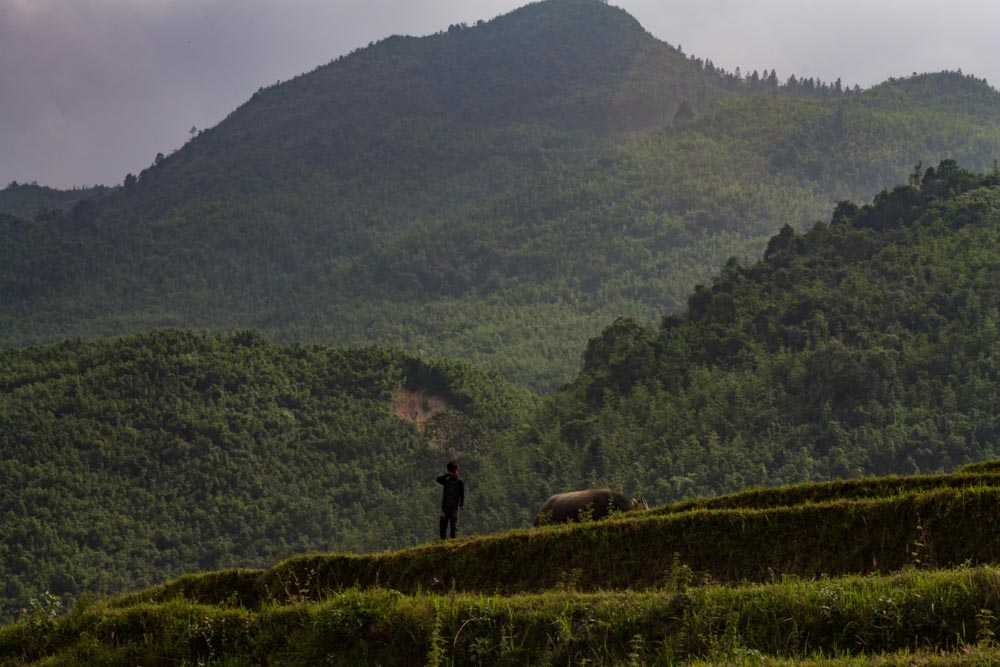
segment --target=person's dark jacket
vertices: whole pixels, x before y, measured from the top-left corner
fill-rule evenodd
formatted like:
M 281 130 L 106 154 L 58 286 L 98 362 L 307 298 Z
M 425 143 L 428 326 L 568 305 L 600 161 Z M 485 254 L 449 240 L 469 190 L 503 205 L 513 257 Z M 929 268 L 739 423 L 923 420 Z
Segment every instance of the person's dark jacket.
M 444 474 L 437 477 L 436 481 L 444 486 L 442 500 L 442 509 L 452 509 L 464 507 L 464 484 L 462 480 L 458 478 L 453 478 L 448 474 Z

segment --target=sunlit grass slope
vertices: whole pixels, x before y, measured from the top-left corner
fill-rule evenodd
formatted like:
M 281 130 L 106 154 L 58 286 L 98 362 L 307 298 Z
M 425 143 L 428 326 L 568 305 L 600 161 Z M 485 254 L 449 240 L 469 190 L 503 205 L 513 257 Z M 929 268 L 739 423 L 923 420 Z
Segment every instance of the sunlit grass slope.
M 30 664 L 48 657 L 46 664 L 163 665 L 347 665 L 374 664 L 393 665 L 682 664 L 694 660 L 715 664 L 772 665 L 771 659 L 816 659 L 819 664 L 911 664 L 918 659 L 936 660 L 926 664 L 988 664 L 1000 656 L 990 640 L 997 623 L 991 611 L 1000 603 L 1000 571 L 990 566 L 963 570 L 928 572 L 913 570 L 891 576 L 785 581 L 767 585 L 686 587 L 683 582 L 656 591 L 585 593 L 567 590 L 509 596 L 486 594 L 403 594 L 389 589 L 351 590 L 335 593 L 318 602 L 298 602 L 254 608 L 210 606 L 182 599 L 112 609 L 102 604 L 80 608 L 59 619 L 33 618 L 0 631 L 0 654 L 6 665 Z
M 1000 499 L 1000 475 L 974 471 L 951 475 L 879 479 L 778 489 L 779 502 L 760 502 L 758 492 L 730 497 L 729 510 L 674 506 L 597 522 L 522 530 L 370 555 L 319 554 L 294 558 L 267 570 L 230 570 L 183 577 L 161 586 L 110 600 L 83 602 L 61 617 L 43 600 L 15 624 L 0 630 L 0 660 L 4 664 L 253 664 L 280 665 L 351 664 L 631 664 L 782 664 L 786 661 L 854 665 L 924 664 L 929 665 L 990 664 L 1000 658 L 993 641 L 1000 602 L 1000 538 L 991 518 Z

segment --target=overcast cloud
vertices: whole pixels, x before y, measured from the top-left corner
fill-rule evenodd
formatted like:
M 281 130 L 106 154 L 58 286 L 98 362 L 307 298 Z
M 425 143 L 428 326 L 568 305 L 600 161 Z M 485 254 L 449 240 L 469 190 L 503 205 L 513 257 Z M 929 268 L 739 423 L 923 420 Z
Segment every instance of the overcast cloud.
M 304 72 L 390 34 L 425 35 L 455 23 L 489 19 L 526 3 L 515 0 L 0 0 L 0 187 L 13 180 L 62 187 L 120 183 L 125 174 L 146 168 L 158 152 L 169 153 L 187 141 L 190 127 L 205 128 L 217 123 L 259 88 Z M 730 70 L 776 69 L 782 81 L 792 74 L 866 87 L 891 77 L 951 68 L 986 78 L 996 88 L 1000 82 L 1000 49 L 995 38 L 1000 22 L 1000 4 L 985 0 L 684 0 L 619 0 L 615 3 L 632 13 L 654 36 Z

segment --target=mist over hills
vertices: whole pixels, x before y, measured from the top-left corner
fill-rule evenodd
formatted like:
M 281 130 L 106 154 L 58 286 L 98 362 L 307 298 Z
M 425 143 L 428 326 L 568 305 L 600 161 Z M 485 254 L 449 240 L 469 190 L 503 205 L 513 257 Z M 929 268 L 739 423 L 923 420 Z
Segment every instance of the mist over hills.
M 423 38 L 392 37 L 282 84 L 262 90 L 228 117 L 92 205 L 84 201 L 69 211 L 0 222 L 0 345 L 17 345 L 127 333 L 167 325 L 222 330 L 254 326 L 276 340 L 390 345 L 421 354 L 464 358 L 545 392 L 571 378 L 586 340 L 620 314 L 650 319 L 682 307 L 693 284 L 704 280 L 729 257 L 758 257 L 769 237 L 787 223 L 799 229 L 827 216 L 839 199 L 866 200 L 887 185 L 904 180 L 915 163 L 954 158 L 972 169 L 988 169 L 1000 143 L 997 92 L 975 78 L 948 72 L 892 81 L 860 93 L 808 80 L 781 83 L 768 76 L 734 77 L 651 37 L 627 13 L 594 0 L 546 0 L 484 23 Z

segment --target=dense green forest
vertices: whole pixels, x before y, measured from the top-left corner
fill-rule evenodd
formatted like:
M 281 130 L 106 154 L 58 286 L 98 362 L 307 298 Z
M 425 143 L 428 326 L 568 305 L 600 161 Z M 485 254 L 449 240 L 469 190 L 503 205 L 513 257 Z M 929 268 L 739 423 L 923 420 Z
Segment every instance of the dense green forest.
M 461 358 L 544 392 L 571 380 L 587 340 L 620 315 L 650 320 L 683 307 L 689 291 L 731 256 L 753 259 L 783 225 L 803 230 L 845 198 L 861 202 L 906 177 L 913 165 L 954 158 L 967 168 L 987 170 L 1000 151 L 1000 93 L 974 77 L 949 72 L 892 80 L 868 90 L 767 73 L 731 74 L 652 37 L 628 14 L 597 0 L 548 0 L 473 26 L 456 25 L 426 38 L 393 36 L 286 82 L 261 90 L 221 123 L 97 199 L 77 202 L 70 210 L 0 218 L 0 345 L 14 346 L 137 332 L 166 325 L 218 330 L 255 327 L 274 340 L 346 345 L 381 344 L 436 357 Z
M 67 191 L 11 183 L 0 197 L 0 623 L 0 664 L 450 664 L 757 664 L 815 659 L 817 664 L 988 664 L 999 660 L 1000 544 L 991 528 L 1000 493 L 996 464 L 968 465 L 1000 456 L 1000 94 L 984 81 L 956 72 L 916 75 L 863 90 L 835 83 L 726 71 L 651 37 L 630 15 L 599 0 L 546 0 L 494 19 L 420 38 L 393 36 L 256 94 L 221 123 L 117 186 Z M 601 484 L 646 497 L 656 509 L 595 524 L 527 529 L 536 508 L 552 492 Z M 439 488 L 432 480 L 450 459 L 459 459 L 470 491 L 457 542 L 434 545 Z
M 319 554 L 293 558 L 266 569 L 231 569 L 180 577 L 158 586 L 110 599 L 81 598 L 67 610 L 53 595 L 38 595 L 13 624 L 0 629 L 0 663 L 7 665 L 272 665 L 276 666 L 349 665 L 705 665 L 924 666 L 991 665 L 1000 659 L 996 638 L 1000 600 L 1000 543 L 993 519 L 1000 496 L 996 461 L 951 475 L 880 478 L 788 487 L 727 497 L 725 503 L 688 503 L 576 524 L 514 530 L 500 534 L 362 556 Z
M 141 587 L 187 572 L 231 566 L 264 566 L 284 557 L 311 551 L 372 551 L 424 541 L 436 535 L 439 488 L 433 481 L 450 458 L 459 457 L 474 483 L 462 531 L 478 532 L 527 522 L 523 508 L 508 500 L 504 454 L 493 446 L 497 433 L 522 425 L 530 416 L 534 398 L 494 376 L 455 362 L 427 362 L 375 347 L 351 350 L 299 345 L 276 346 L 250 330 L 216 337 L 177 330 L 161 330 L 148 334 L 98 342 L 69 341 L 49 346 L 0 352 L 0 577 L 0 617 L 6 620 L 31 597 L 48 589 L 68 599 L 81 591 L 108 593 Z
M 587 344 L 581 372 L 569 387 L 550 396 L 526 439 L 561 460 L 579 462 L 565 486 L 601 481 L 641 490 L 659 502 L 756 486 L 872 474 L 932 472 L 999 455 L 997 413 L 1000 397 L 1000 264 L 1000 171 L 978 176 L 946 160 L 936 167 L 914 171 L 909 183 L 878 194 L 870 206 L 841 202 L 831 220 L 800 233 L 787 226 L 769 241 L 762 261 L 730 260 L 709 285 L 695 288 L 683 313 L 665 316 L 657 327 L 628 317 L 617 320 Z
M 587 345 L 577 379 L 543 399 L 462 363 L 424 360 L 378 347 L 350 349 L 270 342 L 254 330 L 214 336 L 173 329 L 102 341 L 72 341 L 0 352 L 0 447 L 5 453 L 0 503 L 6 614 L 46 588 L 65 600 L 82 591 L 110 592 L 147 585 L 183 572 L 227 566 L 257 566 L 304 551 L 364 552 L 416 544 L 434 537 L 437 491 L 431 479 L 449 458 L 461 459 L 471 490 L 462 533 L 490 533 L 526 525 L 549 493 L 607 483 L 655 504 L 761 486 L 877 474 L 934 472 L 997 456 L 998 305 L 996 256 L 1000 250 L 1000 173 L 976 174 L 945 160 L 863 206 L 842 201 L 832 219 L 801 234 L 788 226 L 770 240 L 762 261 L 728 263 L 711 283 L 691 292 L 685 313 L 666 315 L 658 327 L 620 317 Z M 844 496 L 835 491 L 813 496 L 815 504 Z

